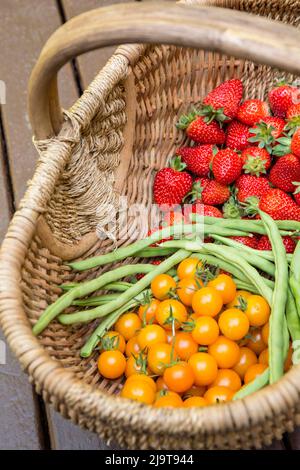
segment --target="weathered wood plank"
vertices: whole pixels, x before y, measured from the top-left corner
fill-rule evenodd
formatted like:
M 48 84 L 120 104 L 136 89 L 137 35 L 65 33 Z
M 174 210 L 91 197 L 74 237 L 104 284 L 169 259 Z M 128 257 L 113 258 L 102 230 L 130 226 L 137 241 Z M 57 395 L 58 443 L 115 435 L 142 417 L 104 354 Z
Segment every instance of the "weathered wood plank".
M 17 204 L 26 189 L 26 182 L 32 175 L 36 160 L 37 154 L 32 144 L 32 134 L 28 118 L 27 107 L 27 86 L 30 73 L 43 45 L 51 34 L 60 24 L 60 18 L 55 0 L 1 0 L 1 14 L 2 22 L 0 32 L 0 40 L 2 51 L 0 65 L 0 78 L 6 83 L 7 97 L 7 103 L 3 108 L 3 120 L 7 137 L 7 143 L 12 175 L 12 182 Z M 69 65 L 62 71 L 61 90 L 60 94 L 65 107 L 71 105 L 76 96 L 76 88 Z

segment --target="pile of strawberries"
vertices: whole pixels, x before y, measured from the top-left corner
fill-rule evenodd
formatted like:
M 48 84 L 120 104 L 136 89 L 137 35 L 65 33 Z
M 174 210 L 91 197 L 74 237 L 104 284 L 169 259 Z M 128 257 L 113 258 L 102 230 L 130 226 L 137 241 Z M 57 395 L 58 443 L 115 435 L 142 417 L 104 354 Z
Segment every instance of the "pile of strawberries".
M 280 82 L 268 93 L 268 102 L 258 99 L 243 99 L 243 83 L 238 79 L 231 79 L 218 86 L 207 95 L 200 106 L 180 118 L 177 127 L 185 131 L 189 144 L 178 149 L 168 168 L 161 169 L 156 175 L 154 183 L 154 200 L 160 207 L 169 211 L 177 205 L 190 204 L 189 214 L 193 212 L 215 217 L 240 218 L 258 217 L 257 208 L 263 210 L 276 220 L 293 220 L 300 221 L 300 92 L 296 86 Z M 245 237 L 238 240 L 257 249 L 270 249 L 268 237 Z M 291 237 L 285 237 L 284 242 L 288 252 L 294 252 L 295 242 Z M 183 215 L 176 213 L 173 219 L 179 220 Z

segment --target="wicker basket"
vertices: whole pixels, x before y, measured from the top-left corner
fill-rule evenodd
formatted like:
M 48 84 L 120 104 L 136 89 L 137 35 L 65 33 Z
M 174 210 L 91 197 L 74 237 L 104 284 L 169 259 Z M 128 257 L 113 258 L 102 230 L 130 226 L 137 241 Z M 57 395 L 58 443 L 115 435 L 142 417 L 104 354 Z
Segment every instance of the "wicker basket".
M 156 171 L 163 166 L 183 139 L 182 133 L 175 129 L 176 118 L 221 81 L 235 76 L 243 78 L 247 97 L 264 98 L 275 77 L 283 75 L 274 66 L 300 77 L 299 36 L 298 29 L 231 9 L 247 11 L 298 26 L 300 19 L 300 0 L 209 0 L 194 2 L 198 6 L 165 4 L 120 5 L 90 12 L 72 20 L 59 29 L 48 41 L 32 74 L 29 92 L 30 115 L 40 158 L 33 179 L 11 223 L 1 251 L 0 281 L 1 285 L 1 324 L 10 346 L 40 394 L 67 418 L 97 433 L 107 441 L 112 440 L 128 448 L 175 449 L 230 449 L 260 447 L 300 424 L 300 367 L 294 367 L 278 383 L 242 400 L 208 408 L 168 410 L 151 408 L 116 396 L 120 384 L 101 379 L 97 371 L 96 356 L 88 360 L 81 359 L 78 351 L 95 325 L 69 328 L 53 322 L 38 339 L 32 335 L 31 328 L 47 305 L 55 300 L 61 292 L 59 285 L 63 282 L 95 277 L 100 272 L 94 269 L 74 276 L 63 261 L 103 252 L 111 247 L 111 241 L 100 240 L 94 230 L 106 223 L 105 215 L 96 208 L 106 202 L 117 204 L 120 194 L 126 195 L 130 203 L 137 202 L 150 205 L 152 181 Z M 61 112 L 57 95 L 56 74 L 60 67 L 72 57 L 91 49 L 124 42 L 132 44 L 120 47 L 83 95 L 68 112 Z M 176 46 L 134 45 L 139 40 L 150 44 L 159 38 L 159 42 Z M 132 234 L 136 228 L 134 218 L 131 222 Z

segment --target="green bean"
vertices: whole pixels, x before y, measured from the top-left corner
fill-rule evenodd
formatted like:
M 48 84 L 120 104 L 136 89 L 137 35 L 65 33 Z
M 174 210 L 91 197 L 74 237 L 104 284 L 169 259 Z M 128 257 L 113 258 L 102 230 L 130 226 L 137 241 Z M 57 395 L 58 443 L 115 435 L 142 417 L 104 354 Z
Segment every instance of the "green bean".
M 101 322 L 89 338 L 82 348 L 80 352 L 81 357 L 89 357 L 99 342 L 99 341 L 106 331 L 110 329 L 112 325 L 116 322 L 121 315 L 131 309 L 138 305 L 138 301 L 133 300 L 127 303 L 109 315 L 103 320 Z
M 205 224 L 209 224 L 211 225 L 217 223 L 221 225 L 224 225 L 228 227 L 235 227 L 238 221 L 243 223 L 238 227 L 241 227 L 245 223 L 251 222 L 252 225 L 259 226 L 263 226 L 263 222 L 258 219 L 252 219 L 249 221 L 245 219 L 225 219 L 213 217 L 205 216 L 201 219 Z M 275 223 L 279 230 L 286 230 L 294 232 L 300 231 L 300 222 L 292 220 L 276 220 Z M 197 215 L 196 213 L 192 215 Z M 197 218 L 194 219 L 197 220 Z
M 290 335 L 292 339 L 292 341 L 295 341 L 300 340 L 300 321 L 297 310 L 295 300 L 292 293 L 290 289 L 288 291 L 288 295 L 286 309 L 286 314 L 287 324 Z
M 286 308 L 288 285 L 288 266 L 285 248 L 277 226 L 270 216 L 260 211 L 261 218 L 266 228 L 267 234 L 271 242 L 275 263 L 275 283 L 271 306 L 270 326 L 269 345 L 269 357 L 270 379 L 271 384 L 277 381 L 283 375 L 284 365 L 284 337 L 283 333 L 284 329 L 285 308 Z
M 270 372 L 268 367 L 263 373 L 257 376 L 254 380 L 250 382 L 239 390 L 233 397 L 233 400 L 241 399 L 261 389 L 269 383 L 269 378 Z
M 194 253 L 191 256 L 200 259 L 202 262 L 210 264 L 210 265 L 218 267 L 223 270 L 229 272 L 242 281 L 247 282 L 248 282 L 248 279 L 240 270 L 230 263 L 210 254 Z
M 122 281 L 117 281 L 119 282 L 111 283 L 103 287 L 102 290 L 109 290 L 118 292 L 122 292 L 127 290 L 128 288 L 132 286 L 132 284 L 128 282 Z M 80 283 L 70 283 L 68 284 L 63 284 L 60 286 L 64 291 L 68 291 L 80 285 Z
M 241 249 L 251 255 L 256 255 L 260 257 L 262 257 L 269 261 L 274 262 L 274 256 L 272 252 L 273 251 L 257 250 L 252 248 L 248 246 L 238 242 L 232 239 L 217 235 L 211 235 L 211 237 L 218 241 L 222 242 L 225 245 L 227 245 L 234 248 Z M 287 258 L 289 262 L 293 259 L 291 254 L 287 254 Z
M 72 305 L 79 306 L 96 306 L 104 304 L 108 302 L 117 298 L 119 294 L 115 293 L 116 294 L 105 294 L 100 296 L 96 296 L 86 299 L 76 300 L 72 302 Z
M 141 258 L 148 258 L 164 256 L 168 256 L 174 253 L 177 250 L 171 249 L 166 249 L 168 248 L 163 249 L 159 247 L 149 247 L 142 250 L 139 252 L 137 252 L 135 256 Z
M 121 294 L 118 298 L 106 304 L 87 311 L 82 311 L 71 314 L 63 314 L 59 316 L 59 321 L 63 324 L 84 323 L 107 315 L 120 307 L 129 301 L 150 285 L 152 279 L 159 274 L 164 273 L 190 255 L 189 251 L 183 250 L 179 250 L 159 265 L 154 267 L 155 269 L 147 274 L 140 280 L 125 292 Z
M 250 292 L 254 294 L 259 294 L 258 290 L 251 284 L 246 282 L 244 282 L 236 278 L 233 278 L 233 280 L 236 285 L 237 289 L 242 290 L 244 290 Z
M 290 274 L 289 283 L 292 293 L 294 297 L 299 318 L 300 318 L 300 241 L 298 241 L 296 248 L 294 252 L 290 266 Z
M 121 278 L 139 273 L 149 273 L 155 270 L 156 266 L 144 264 L 138 264 L 136 265 L 128 265 L 119 267 L 112 271 L 105 273 L 98 277 L 98 278 L 81 283 L 58 298 L 54 303 L 47 307 L 33 328 L 34 335 L 40 334 L 54 318 L 55 318 L 64 310 L 71 305 L 74 300 L 79 297 L 84 297 L 114 281 L 116 281 Z

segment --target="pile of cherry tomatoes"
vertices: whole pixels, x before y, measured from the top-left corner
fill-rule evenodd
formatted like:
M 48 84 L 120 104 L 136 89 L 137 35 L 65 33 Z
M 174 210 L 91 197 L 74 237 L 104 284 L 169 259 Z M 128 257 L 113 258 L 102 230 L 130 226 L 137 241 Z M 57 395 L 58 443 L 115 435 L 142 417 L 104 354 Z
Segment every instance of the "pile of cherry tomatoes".
M 100 374 L 107 379 L 118 379 L 124 375 L 126 379 L 121 391 L 121 396 L 157 407 L 192 407 L 205 406 L 231 400 L 239 389 L 253 380 L 268 367 L 268 344 L 270 307 L 263 297 L 244 291 L 238 290 L 231 276 L 225 273 L 218 274 L 213 279 L 203 282 L 203 265 L 197 258 L 187 258 L 177 266 L 177 282 L 169 274 L 162 274 L 153 279 L 151 286 L 152 296 L 146 299 L 136 312 L 128 312 L 122 315 L 115 324 L 113 330 L 108 331 L 101 340 L 98 367 Z M 285 364 L 287 369 L 290 365 L 290 353 Z

